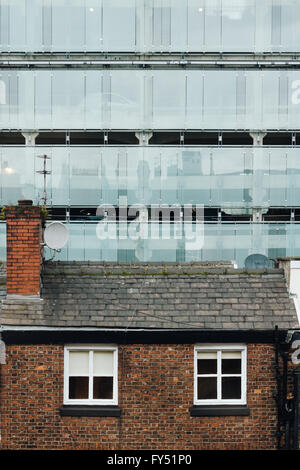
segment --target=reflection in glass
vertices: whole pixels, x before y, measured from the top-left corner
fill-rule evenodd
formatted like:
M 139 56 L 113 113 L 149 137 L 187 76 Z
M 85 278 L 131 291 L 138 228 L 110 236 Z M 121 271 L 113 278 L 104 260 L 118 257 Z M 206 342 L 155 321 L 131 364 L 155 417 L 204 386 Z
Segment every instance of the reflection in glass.
M 93 380 L 93 398 L 96 399 L 112 399 L 113 397 L 113 377 L 94 377 Z
M 215 377 L 198 377 L 198 400 L 207 399 L 217 399 L 217 378 Z
M 123 70 L 71 70 L 37 71 L 36 76 L 30 71 L 3 70 L 0 77 L 0 123 L 3 129 L 26 129 L 30 128 L 45 129 L 88 129 L 97 130 L 101 128 L 120 129 L 185 129 L 217 129 L 244 130 L 261 128 L 266 129 L 286 129 L 297 128 L 299 119 L 300 93 L 300 71 L 248 70 L 242 73 L 230 70 L 173 70 L 168 72 L 160 70 Z
M 241 377 L 222 377 L 222 399 L 240 399 L 241 397 Z
M 69 399 L 88 399 L 88 395 L 89 379 L 88 377 L 69 377 Z
M 126 0 L 89 0 L 88 4 L 83 0 L 53 0 L 49 2 L 38 0 L 27 2 L 23 0 L 1 1 L 0 14 L 0 37 L 1 51 L 40 52 L 81 52 L 202 52 L 297 52 L 299 43 L 299 23 L 300 13 L 299 2 L 290 0 L 262 0 L 201 0 L 144 1 Z

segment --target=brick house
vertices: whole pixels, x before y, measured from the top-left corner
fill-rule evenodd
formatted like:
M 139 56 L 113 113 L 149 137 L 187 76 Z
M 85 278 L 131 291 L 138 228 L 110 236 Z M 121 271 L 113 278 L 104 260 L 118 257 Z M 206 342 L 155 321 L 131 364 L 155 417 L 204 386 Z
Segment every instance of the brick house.
M 203 263 L 187 264 L 134 264 L 41 262 L 41 224 L 39 207 L 25 205 L 6 208 L 7 246 L 6 291 L 4 270 L 1 276 L 1 342 L 0 369 L 1 449 L 104 449 L 108 450 L 151 449 L 193 450 L 212 449 L 272 449 L 294 446 L 298 431 L 296 407 L 288 415 L 287 408 L 294 400 L 289 397 L 291 372 L 290 345 L 297 332 L 298 323 L 294 303 L 289 295 L 283 269 L 241 270 L 222 263 L 215 266 Z

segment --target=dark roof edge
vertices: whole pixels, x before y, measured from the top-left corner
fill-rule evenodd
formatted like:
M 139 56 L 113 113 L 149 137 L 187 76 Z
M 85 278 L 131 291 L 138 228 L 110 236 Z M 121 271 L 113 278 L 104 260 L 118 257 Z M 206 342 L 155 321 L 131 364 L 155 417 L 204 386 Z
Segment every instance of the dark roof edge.
M 151 262 L 132 263 L 128 262 L 65 262 L 58 261 L 46 263 L 43 268 L 43 276 L 55 276 L 59 275 L 72 276 L 80 276 L 84 275 L 91 276 L 109 276 L 156 275 L 198 275 L 202 276 L 219 274 L 228 275 L 266 275 L 270 274 L 283 275 L 285 271 L 281 268 L 275 268 L 253 269 L 242 268 L 236 269 L 230 263 L 222 262 L 219 263 L 215 262 Z
M 275 343 L 275 329 L 263 330 L 204 330 L 174 329 L 170 330 L 150 329 L 69 329 L 56 328 L 48 329 L 34 329 L 10 328 L 7 327 L 1 331 L 1 339 L 7 344 L 55 344 L 78 343 L 96 343 L 139 344 L 176 344 L 213 343 Z M 280 343 L 286 340 L 288 329 L 278 330 L 277 336 Z

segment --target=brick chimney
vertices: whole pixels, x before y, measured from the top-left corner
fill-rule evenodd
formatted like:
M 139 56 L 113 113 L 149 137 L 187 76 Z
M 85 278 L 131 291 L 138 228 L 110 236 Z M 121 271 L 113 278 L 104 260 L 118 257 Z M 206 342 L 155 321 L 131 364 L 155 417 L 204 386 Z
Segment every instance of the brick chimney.
M 41 244 L 42 240 L 42 227 L 41 222 L 40 207 L 32 205 L 32 201 L 23 200 L 25 201 L 18 201 L 18 206 L 12 206 L 6 207 L 7 241 L 7 298 L 22 296 L 39 297 L 40 291 L 40 274 L 42 258 Z

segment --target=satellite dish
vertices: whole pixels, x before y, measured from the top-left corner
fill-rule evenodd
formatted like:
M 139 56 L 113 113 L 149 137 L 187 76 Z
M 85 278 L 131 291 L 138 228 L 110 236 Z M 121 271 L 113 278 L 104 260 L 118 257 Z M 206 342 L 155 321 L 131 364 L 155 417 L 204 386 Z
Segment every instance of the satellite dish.
M 253 254 L 248 256 L 245 260 L 245 267 L 249 269 L 261 269 L 273 267 L 273 265 L 272 261 L 265 256 L 261 254 Z
M 46 245 L 50 248 L 54 250 L 59 250 L 64 247 L 67 242 L 69 238 L 69 233 L 67 227 L 60 222 L 52 222 L 52 223 L 48 225 L 44 232 L 44 241 Z

